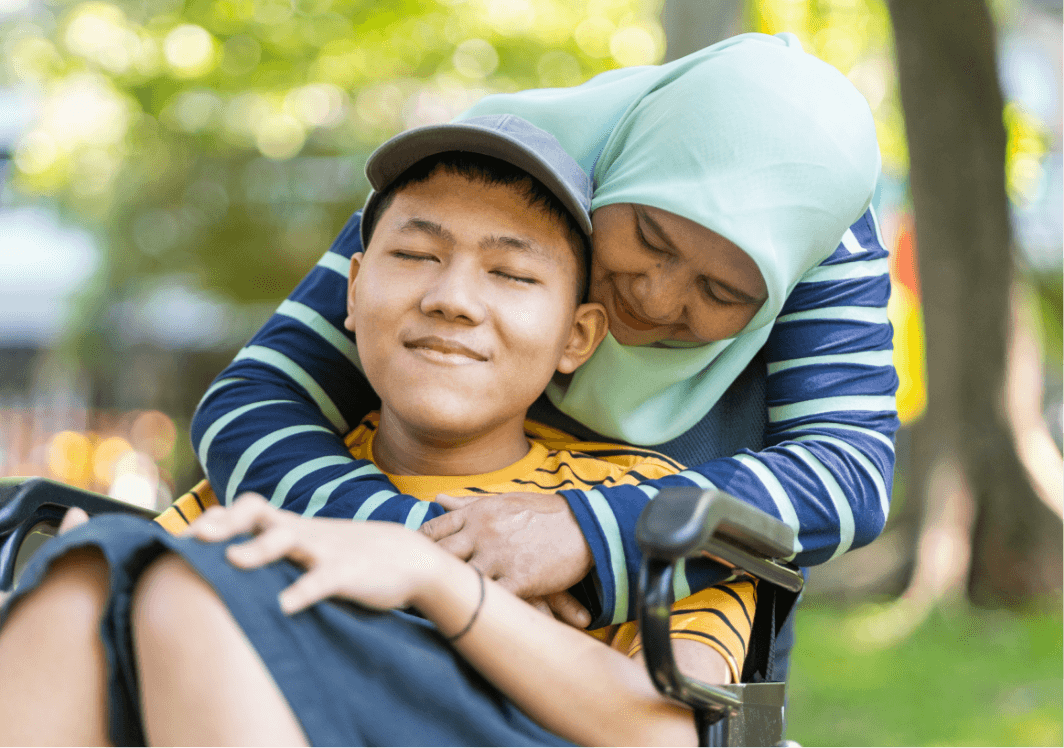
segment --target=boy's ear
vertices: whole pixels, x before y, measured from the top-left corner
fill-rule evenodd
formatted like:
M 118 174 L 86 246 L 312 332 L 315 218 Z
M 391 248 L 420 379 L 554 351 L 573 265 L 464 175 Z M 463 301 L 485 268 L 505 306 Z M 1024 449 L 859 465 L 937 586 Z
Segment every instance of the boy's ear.
M 570 374 L 588 360 L 603 340 L 608 330 L 608 319 L 604 305 L 598 303 L 585 303 L 578 306 L 574 314 L 574 318 L 568 342 L 557 367 L 558 371 L 564 374 Z
M 347 315 L 344 322 L 344 327 L 351 332 L 355 332 L 355 322 L 354 315 L 356 295 L 356 281 L 363 253 L 359 252 L 352 256 L 350 265 L 347 298 Z

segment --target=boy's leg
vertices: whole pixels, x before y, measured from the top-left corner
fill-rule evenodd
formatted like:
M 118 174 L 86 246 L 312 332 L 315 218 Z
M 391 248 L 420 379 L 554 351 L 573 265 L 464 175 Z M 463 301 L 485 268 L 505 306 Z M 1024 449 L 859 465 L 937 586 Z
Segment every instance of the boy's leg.
M 307 745 L 301 726 L 279 688 L 221 599 L 210 586 L 178 556 L 165 554 L 143 573 L 134 592 L 132 616 L 135 652 L 139 670 L 143 723 L 149 744 L 176 745 Z
M 103 745 L 108 743 L 107 665 L 105 651 L 99 636 L 100 621 L 109 593 L 108 565 L 96 549 L 83 548 L 71 551 L 55 561 L 43 583 L 14 606 L 0 636 L 0 745 Z

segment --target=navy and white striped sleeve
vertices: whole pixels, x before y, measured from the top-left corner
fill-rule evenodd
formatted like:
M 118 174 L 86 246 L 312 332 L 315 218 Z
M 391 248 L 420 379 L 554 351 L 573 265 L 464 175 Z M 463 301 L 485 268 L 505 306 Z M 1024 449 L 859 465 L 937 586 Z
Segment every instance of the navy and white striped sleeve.
M 367 413 L 379 406 L 379 401 L 360 370 L 356 346 L 344 327 L 348 270 L 352 254 L 360 250 L 360 213 L 354 214 L 333 245 L 291 295 L 212 384 L 199 405 L 192 421 L 192 445 L 220 501 L 227 506 L 241 492 L 254 491 L 263 495 L 274 505 L 306 515 L 397 521 L 413 528 L 444 512 L 440 505 L 399 494 L 389 480 L 368 461 L 352 459 L 342 438 Z
M 635 586 L 641 557 L 633 537 L 640 510 L 666 485 L 714 487 L 746 500 L 787 523 L 797 533 L 792 560 L 802 566 L 816 565 L 871 542 L 881 531 L 887 518 L 895 458 L 893 436 L 899 425 L 894 398 L 898 380 L 892 361 L 892 328 L 886 316 L 890 289 L 888 259 L 871 209 L 848 230 L 834 254 L 804 276 L 789 297 L 766 344 L 768 420 L 765 449 L 717 459 L 672 476 L 635 486 L 563 491 L 591 547 L 602 592 L 603 614 L 592 626 L 629 621 L 635 616 Z M 713 582 L 705 569 L 691 562 L 676 578 L 677 600 Z

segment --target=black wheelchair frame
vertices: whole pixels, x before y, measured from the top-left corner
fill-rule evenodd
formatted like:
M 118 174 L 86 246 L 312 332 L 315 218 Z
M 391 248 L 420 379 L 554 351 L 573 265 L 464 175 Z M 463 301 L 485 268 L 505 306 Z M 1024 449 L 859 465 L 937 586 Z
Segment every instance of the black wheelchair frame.
M 645 659 L 650 676 L 660 693 L 689 705 L 694 713 L 701 746 L 766 746 L 783 744 L 785 684 L 774 681 L 772 670 L 774 642 L 803 585 L 803 577 L 795 567 L 779 560 L 792 554 L 794 533 L 786 524 L 724 492 L 691 488 L 665 488 L 648 504 L 639 519 L 635 535 L 643 555 L 638 588 L 638 604 Z M 669 636 L 669 620 L 674 597 L 673 577 L 676 563 L 687 558 L 707 558 L 731 570 L 746 572 L 759 579 L 757 607 L 741 683 L 714 687 L 682 674 L 676 665 Z M 67 508 L 80 507 L 91 516 L 108 513 L 136 514 L 151 520 L 157 513 L 43 478 L 0 478 L 0 591 L 11 591 L 25 562 L 48 536 L 54 535 Z

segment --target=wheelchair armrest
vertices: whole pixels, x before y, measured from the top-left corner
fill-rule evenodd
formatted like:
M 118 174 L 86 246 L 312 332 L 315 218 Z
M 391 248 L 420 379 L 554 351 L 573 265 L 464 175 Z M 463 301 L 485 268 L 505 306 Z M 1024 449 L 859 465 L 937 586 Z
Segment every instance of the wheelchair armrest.
M 135 514 L 150 519 L 154 518 L 157 512 L 125 503 L 112 498 L 43 478 L 31 477 L 27 478 L 0 478 L 0 590 L 10 590 L 14 581 L 15 565 L 22 542 L 37 526 L 44 525 L 57 529 L 66 510 L 73 507 L 81 508 L 91 516 L 109 513 Z
M 708 685 L 680 673 L 673 657 L 670 636 L 670 618 L 673 599 L 673 566 L 679 560 L 690 557 L 708 557 L 727 567 L 744 572 L 791 592 L 799 592 L 804 581 L 798 569 L 777 560 L 793 554 L 794 535 L 790 527 L 760 510 L 720 491 L 674 487 L 664 489 L 646 506 L 637 523 L 636 538 L 643 555 L 639 581 L 639 615 L 646 663 L 653 682 L 661 693 L 684 702 L 696 710 L 708 713 L 710 720 L 735 713 L 741 707 L 741 700 L 728 690 Z

